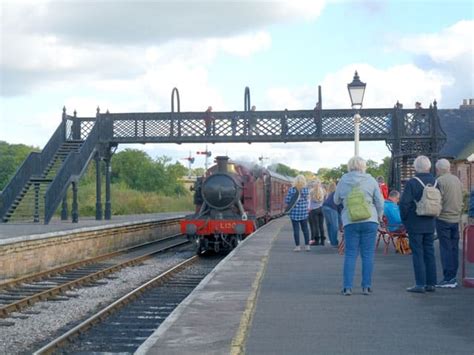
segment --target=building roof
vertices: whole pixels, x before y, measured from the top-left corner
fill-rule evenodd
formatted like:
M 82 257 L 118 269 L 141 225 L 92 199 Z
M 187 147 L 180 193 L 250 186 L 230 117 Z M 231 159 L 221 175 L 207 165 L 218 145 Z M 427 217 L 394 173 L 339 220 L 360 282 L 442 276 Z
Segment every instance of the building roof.
M 474 109 L 470 108 L 468 109 L 439 109 L 438 112 L 442 129 L 447 134 L 447 140 L 440 152 L 440 156 L 450 159 L 466 159 L 470 154 L 474 153 L 473 149 L 474 147 Z
M 456 158 L 456 160 L 466 160 L 472 155 L 474 155 L 474 137 L 458 155 Z

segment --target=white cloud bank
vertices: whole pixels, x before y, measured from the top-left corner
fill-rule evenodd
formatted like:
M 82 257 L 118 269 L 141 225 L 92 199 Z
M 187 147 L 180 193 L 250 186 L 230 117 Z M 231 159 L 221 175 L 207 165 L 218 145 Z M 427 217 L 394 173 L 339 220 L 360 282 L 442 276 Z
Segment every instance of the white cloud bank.
M 463 20 L 458 22 L 451 26 L 442 30 L 438 33 L 422 34 L 405 37 L 400 40 L 399 46 L 402 50 L 419 55 L 427 55 L 433 59 L 436 63 L 450 62 L 466 54 L 470 55 L 472 60 L 474 56 L 474 21 Z
M 85 77 L 122 79 L 143 73 L 144 57 L 150 61 L 149 50 L 157 47 L 161 53 L 155 59 L 174 60 L 163 48 L 171 48 L 165 44 L 182 43 L 182 56 L 191 54 L 195 43 L 202 43 L 202 56 L 207 52 L 212 60 L 218 51 L 244 57 L 271 47 L 270 35 L 262 29 L 276 23 L 310 20 L 318 17 L 326 1 L 295 0 L 291 1 L 199 1 L 195 0 L 181 1 L 114 1 L 110 0 L 94 1 L 5 1 L 0 4 L 3 15 L 0 24 L 1 41 L 0 72 L 3 81 L 0 95 L 5 96 L 23 94 L 35 88 L 61 79 L 67 76 L 70 81 Z
M 80 116 L 93 116 L 98 105 L 113 112 L 156 111 L 169 111 L 170 89 L 177 86 L 185 96 L 186 110 L 204 110 L 210 102 L 219 110 L 231 109 L 220 94 L 209 82 L 209 71 L 220 52 L 242 57 L 248 57 L 260 51 L 271 50 L 271 35 L 263 29 L 268 25 L 283 21 L 313 19 L 319 15 L 325 2 L 302 1 L 290 2 L 240 2 L 243 7 L 232 12 L 231 16 L 222 8 L 198 8 L 198 1 L 189 1 L 190 6 L 183 10 L 174 7 L 171 2 L 144 2 L 153 4 L 153 8 L 139 6 L 131 10 L 128 1 L 109 12 L 112 1 L 93 2 L 98 6 L 78 6 L 84 2 L 42 2 L 24 5 L 13 2 L 2 3 L 2 35 L 1 53 L 2 95 L 6 96 L 27 92 L 35 88 L 54 90 L 76 87 L 93 94 L 69 96 L 64 102 L 70 111 L 77 109 Z M 421 101 L 426 108 L 435 98 L 442 103 L 446 96 L 447 89 L 472 86 L 472 40 L 472 21 L 463 21 L 435 34 L 415 35 L 402 38 L 397 47 L 416 56 L 428 56 L 436 65 L 421 66 L 416 63 L 407 63 L 384 68 L 364 63 L 353 63 L 325 76 L 321 83 L 323 90 L 323 108 L 351 108 L 346 86 L 356 69 L 367 86 L 364 107 L 392 107 L 398 99 L 406 107 L 413 107 L 415 101 Z M 228 154 L 233 158 L 257 161 L 258 155 L 270 156 L 270 162 L 280 162 L 301 169 L 316 170 L 320 167 L 336 166 L 348 160 L 353 154 L 353 142 L 342 143 L 244 144 L 223 144 L 209 145 L 214 154 Z M 282 87 L 268 88 L 261 109 L 290 109 L 313 108 L 317 98 L 317 87 L 307 84 L 290 90 Z M 43 146 L 48 136 L 38 133 L 36 127 L 53 129 L 60 121 L 60 112 L 51 114 L 20 117 L 25 126 L 15 132 L 9 125 L 5 131 L 9 141 L 23 142 Z M 189 151 L 203 150 L 203 145 L 146 145 L 146 150 L 153 156 L 167 154 L 176 159 L 186 157 Z M 361 142 L 361 156 L 378 161 L 389 153 L 382 142 L 375 143 Z M 126 26 L 133 26 L 123 39 L 121 33 Z M 128 22 L 123 19 L 140 17 L 144 20 Z
M 435 71 L 440 75 L 446 77 L 450 81 L 450 85 L 446 85 L 442 93 L 445 102 L 449 103 L 450 107 L 456 107 L 460 104 L 462 99 L 474 97 L 474 20 L 462 20 L 436 33 L 431 33 L 417 34 L 404 37 L 392 45 L 393 48 L 402 50 L 411 53 L 415 56 L 414 60 L 421 69 Z

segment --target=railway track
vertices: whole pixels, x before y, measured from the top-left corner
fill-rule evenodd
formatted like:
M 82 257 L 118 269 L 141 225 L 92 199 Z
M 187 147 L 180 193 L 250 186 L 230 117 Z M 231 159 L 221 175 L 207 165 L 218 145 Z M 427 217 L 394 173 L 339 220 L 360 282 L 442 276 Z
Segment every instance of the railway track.
M 39 349 L 34 354 L 104 353 L 133 353 L 155 330 L 178 305 L 221 260 L 223 256 L 218 256 L 202 258 L 193 256 L 168 270 L 137 288 Z
M 181 235 L 176 235 L 164 238 L 157 241 L 143 244 L 108 254 L 78 262 L 31 276 L 11 281 L 0 286 L 0 318 L 7 318 L 11 313 L 20 311 L 39 301 L 50 300 L 64 300 L 75 296 L 70 290 L 78 287 L 95 286 L 101 283 L 100 279 L 108 277 L 113 273 L 128 266 L 136 265 L 157 254 L 178 246 L 190 243 Z

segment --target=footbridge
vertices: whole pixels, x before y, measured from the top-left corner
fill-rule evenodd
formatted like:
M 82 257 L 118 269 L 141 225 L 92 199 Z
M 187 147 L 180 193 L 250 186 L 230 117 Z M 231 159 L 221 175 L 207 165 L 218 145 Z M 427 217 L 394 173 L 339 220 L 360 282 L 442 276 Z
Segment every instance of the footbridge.
M 61 204 L 61 218 L 68 219 L 67 188 L 72 187 L 72 222 L 78 221 L 77 194 L 77 184 L 92 159 L 98 166 L 105 163 L 105 210 L 103 214 L 101 191 L 101 169 L 97 169 L 97 190 L 96 219 L 111 219 L 110 178 L 110 165 L 112 154 L 120 143 L 247 143 L 270 142 L 276 143 L 305 142 L 354 141 L 354 109 L 323 109 L 320 89 L 316 108 L 303 110 L 281 110 L 251 111 L 249 89 L 245 88 L 244 111 L 202 112 L 181 112 L 179 93 L 174 87 L 171 97 L 171 110 L 167 112 L 116 113 L 108 112 L 102 113 L 98 107 L 96 117 L 79 117 L 75 111 L 71 116 L 63 109 L 61 122 L 42 152 L 30 154 L 0 195 L 0 223 L 5 223 L 19 216 L 29 216 L 30 221 L 48 223 Z M 411 173 L 410 164 L 416 155 L 423 154 L 435 159 L 446 140 L 446 135 L 441 128 L 436 100 L 427 109 L 405 109 L 398 103 L 389 108 L 373 108 L 361 109 L 360 140 L 371 141 L 385 141 L 392 155 L 389 185 L 398 188 Z

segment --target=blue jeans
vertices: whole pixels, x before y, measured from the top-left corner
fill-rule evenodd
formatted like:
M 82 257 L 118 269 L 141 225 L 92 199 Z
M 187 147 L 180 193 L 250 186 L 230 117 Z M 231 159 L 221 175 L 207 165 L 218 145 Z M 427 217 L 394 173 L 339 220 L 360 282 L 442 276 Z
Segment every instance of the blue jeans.
M 458 268 L 459 248 L 459 227 L 458 223 L 451 223 L 440 220 L 436 220 L 436 228 L 439 241 L 440 253 L 444 280 L 448 281 L 456 277 Z
M 309 235 L 307 219 L 303 219 L 305 220 L 301 220 L 295 221 L 297 220 L 291 220 L 293 228 L 295 244 L 298 246 L 300 245 L 300 240 L 299 233 L 300 225 L 303 232 L 305 242 L 305 246 L 309 244 Z
M 436 284 L 436 267 L 433 242 L 434 242 L 433 233 L 409 233 L 409 244 L 412 250 L 412 258 L 415 277 L 416 286 L 423 287 L 426 285 L 432 286 Z
M 364 222 L 358 223 L 349 224 L 344 227 L 345 249 L 343 279 L 343 288 L 352 288 L 357 257 L 360 251 L 362 262 L 362 278 L 361 287 L 364 288 L 372 287 L 371 283 L 375 248 L 375 242 L 378 224 L 373 222 Z
M 337 246 L 338 244 L 337 236 L 338 236 L 339 223 L 339 219 L 338 212 L 332 208 L 325 206 L 322 207 L 323 211 L 323 214 L 325 219 L 328 232 L 328 236 L 331 244 L 333 246 Z

